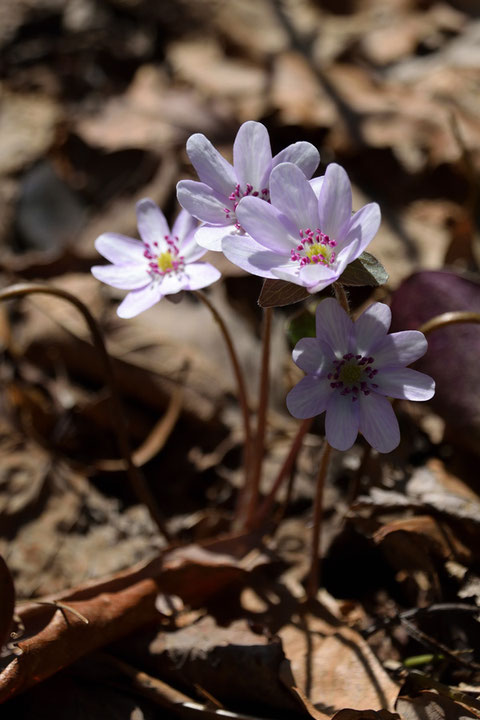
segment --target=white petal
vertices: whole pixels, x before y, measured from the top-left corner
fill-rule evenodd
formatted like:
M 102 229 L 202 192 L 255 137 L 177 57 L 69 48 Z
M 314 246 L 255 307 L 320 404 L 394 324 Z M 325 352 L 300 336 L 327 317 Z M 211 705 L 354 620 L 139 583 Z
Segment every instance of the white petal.
M 385 304 L 376 302 L 369 306 L 354 323 L 354 330 L 356 338 L 355 352 L 362 355 L 370 353 L 372 348 L 385 339 L 387 333 L 391 323 L 391 309 Z M 377 355 L 374 360 L 378 360 Z
M 343 168 L 336 164 L 332 163 L 327 168 L 320 193 L 318 202 L 320 222 L 320 229 L 326 234 L 337 241 L 343 237 L 346 229 L 351 219 L 352 203 L 351 185 L 347 174 Z
M 433 397 L 435 390 L 435 382 L 431 377 L 425 374 L 409 368 L 381 368 L 373 381 L 378 385 L 377 392 L 393 398 L 406 399 L 416 401 L 425 401 Z
M 187 276 L 183 273 L 171 272 L 164 275 L 160 283 L 160 290 L 163 295 L 174 294 L 186 288 L 187 282 Z
M 225 210 L 228 200 L 204 183 L 190 180 L 182 180 L 177 185 L 177 199 L 182 207 L 195 217 L 205 222 L 220 225 L 229 224 L 231 220 L 227 219 Z
M 184 285 L 184 289 L 192 291 L 206 287 L 216 281 L 221 277 L 220 271 L 209 263 L 193 263 L 186 268 L 185 271 L 186 280 Z
M 303 284 L 307 287 L 310 292 L 315 293 L 329 286 L 339 278 L 340 274 L 336 266 L 326 266 L 319 263 L 311 263 L 300 268 L 300 278 Z
M 92 266 L 91 271 L 95 278 L 113 287 L 128 290 L 144 287 L 152 281 L 148 273 L 146 264 L 130 264 L 125 266 L 114 265 Z
M 241 200 L 237 208 L 237 217 L 242 227 L 258 242 L 274 252 L 283 253 L 289 257 L 292 249 L 296 247 L 299 239 L 298 230 L 292 222 L 276 208 L 261 199 L 254 197 L 247 197 Z
M 326 366 L 331 364 L 331 358 L 326 356 L 323 351 L 322 346 L 316 338 L 306 337 L 300 340 L 296 345 L 293 351 L 292 356 L 293 360 L 297 366 L 306 372 L 312 374 L 318 374 L 322 372 Z
M 144 288 L 131 291 L 124 299 L 117 309 L 117 314 L 122 318 L 131 318 L 148 309 L 158 302 L 163 296 L 160 290 L 158 283 L 152 283 Z
M 195 234 L 195 241 L 201 246 L 206 249 L 214 251 L 222 251 L 222 239 L 231 234 L 237 236 L 242 232 L 236 229 L 234 224 L 228 225 L 212 225 L 208 223 L 199 227 Z
M 198 133 L 193 135 L 188 139 L 186 147 L 188 155 L 201 181 L 219 193 L 228 197 L 236 186 L 237 182 L 235 173 L 231 164 L 227 162 L 211 143 L 203 134 Z
M 341 358 L 345 354 L 349 352 L 351 348 L 353 329 L 353 324 L 347 313 L 346 313 L 335 298 L 326 298 L 317 306 L 316 315 L 316 333 L 317 339 L 322 340 L 330 346 L 337 358 Z
M 164 246 L 165 236 L 170 236 L 170 229 L 163 213 L 157 205 L 151 200 L 146 198 L 139 201 L 136 206 L 138 230 L 143 241 L 151 246 L 156 242 Z
M 237 236 L 229 235 L 224 238 L 222 242 L 222 249 L 226 258 L 239 267 L 250 273 L 261 277 L 275 279 L 276 276 L 272 273 L 272 269 L 285 263 L 285 256 L 268 250 L 247 235 Z
M 351 261 L 360 255 L 365 249 L 371 241 L 377 232 L 380 225 L 381 217 L 380 209 L 377 203 L 370 203 L 362 208 L 354 214 L 346 231 L 343 237 L 339 237 L 339 247 L 344 247 L 351 244 L 354 249 L 354 256 Z
M 311 178 L 317 167 L 320 161 L 320 155 L 317 149 L 310 142 L 300 141 L 290 145 L 275 156 L 272 162 L 272 169 L 281 163 L 286 162 L 290 162 L 299 167 L 307 178 Z
M 268 132 L 264 125 L 255 121 L 248 121 L 243 123 L 238 132 L 233 147 L 234 169 L 239 183 L 244 191 L 247 183 L 251 184 L 256 191 L 261 191 L 268 179 L 271 167 L 272 157 L 270 142 Z
M 299 230 L 309 228 L 314 230 L 319 226 L 318 202 L 314 192 L 302 171 L 295 165 L 291 163 L 282 163 L 273 170 L 270 177 L 270 193 L 272 205 L 285 215 L 289 217 Z M 297 239 L 300 243 L 300 236 L 297 230 Z
M 182 209 L 178 215 L 172 227 L 171 234 L 174 237 L 178 237 L 181 244 L 191 233 L 192 235 L 194 231 L 198 226 L 198 221 L 186 210 Z
M 420 331 L 408 330 L 388 335 L 373 347 L 371 351 L 374 356 L 376 366 L 380 367 L 395 366 L 405 366 L 411 364 L 424 355 L 428 347 L 427 339 Z
M 142 262 L 145 245 L 140 241 L 120 234 L 107 232 L 101 235 L 95 240 L 95 246 L 98 252 L 105 258 L 111 262 L 118 264 L 132 262 Z
M 309 182 L 318 200 L 320 193 L 324 180 L 324 176 L 320 176 L 322 177 L 317 177 L 310 180 Z
M 367 396 L 360 392 L 358 402 L 360 409 L 360 430 L 369 444 L 375 449 L 382 453 L 388 453 L 398 446 L 400 439 L 400 432 L 398 422 L 390 402 L 384 397 L 373 392 Z
M 353 402 L 351 394 L 342 396 L 337 389 L 331 396 L 328 402 L 327 407 L 325 426 L 327 440 L 332 447 L 339 450 L 347 450 L 353 445 L 357 436 L 359 427 L 359 401 Z
M 325 378 L 317 378 L 311 375 L 306 375 L 288 394 L 286 400 L 287 407 L 290 413 L 295 417 L 303 419 L 313 417 L 322 413 L 325 409 L 332 392 L 334 392 L 330 386 L 330 381 Z

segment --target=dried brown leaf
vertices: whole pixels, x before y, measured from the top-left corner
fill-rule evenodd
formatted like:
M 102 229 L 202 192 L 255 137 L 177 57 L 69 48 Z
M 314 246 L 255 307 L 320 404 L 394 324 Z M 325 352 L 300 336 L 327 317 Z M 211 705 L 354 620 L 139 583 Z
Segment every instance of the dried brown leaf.
M 12 576 L 2 556 L 0 554 L 0 656 L 4 646 L 8 641 L 12 626 L 15 601 L 15 591 Z

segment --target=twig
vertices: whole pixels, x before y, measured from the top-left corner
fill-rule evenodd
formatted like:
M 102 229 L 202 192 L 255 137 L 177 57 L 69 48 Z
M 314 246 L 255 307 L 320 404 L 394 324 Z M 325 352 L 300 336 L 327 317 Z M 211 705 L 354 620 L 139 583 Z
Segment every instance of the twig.
M 325 480 L 327 472 L 331 450 L 331 447 L 326 439 L 322 454 L 317 479 L 314 509 L 314 518 L 312 536 L 310 568 L 307 583 L 307 599 L 312 601 L 315 597 L 318 589 L 319 583 L 320 567 L 319 569 L 321 554 L 320 543 L 323 515 L 323 495 Z
M 433 331 L 449 325 L 467 323 L 480 324 L 480 313 L 465 311 L 453 311 L 441 314 L 422 324 L 418 329 L 421 332 L 426 335 Z
M 252 471 L 249 483 L 249 494 L 247 503 L 246 524 L 248 526 L 252 520 L 257 507 L 262 467 L 265 449 L 265 441 L 266 421 L 269 391 L 269 368 L 272 314 L 272 308 L 264 308 L 264 321 L 262 339 L 262 360 L 260 377 L 259 398 L 259 402 L 257 410 L 257 425 L 252 464 Z
M 138 499 L 146 505 L 152 518 L 167 541 L 172 541 L 166 528 L 164 518 L 142 474 L 133 462 L 125 415 L 116 384 L 113 362 L 107 351 L 99 325 L 84 303 L 72 294 L 64 290 L 39 283 L 18 283 L 0 291 L 0 302 L 37 293 L 49 295 L 63 299 L 70 303 L 82 314 L 89 328 L 93 342 L 104 368 L 105 374 L 105 380 L 110 392 L 112 407 L 112 423 L 115 430 L 119 450 L 125 462 L 129 479 L 133 490 Z

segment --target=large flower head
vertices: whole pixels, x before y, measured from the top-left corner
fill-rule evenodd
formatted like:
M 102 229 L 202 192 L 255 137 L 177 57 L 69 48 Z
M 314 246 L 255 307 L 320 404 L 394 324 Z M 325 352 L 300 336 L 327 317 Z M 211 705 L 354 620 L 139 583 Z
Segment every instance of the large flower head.
M 192 135 L 187 142 L 187 153 L 201 181 L 181 180 L 177 186 L 177 196 L 181 205 L 193 215 L 205 223 L 197 232 L 196 239 L 201 245 L 211 250 L 220 251 L 222 238 L 228 234 L 243 235 L 243 229 L 236 213 L 237 207 L 242 197 L 253 197 L 267 202 L 270 198 L 269 178 L 274 167 L 284 162 L 292 162 L 300 169 L 304 177 L 310 178 L 316 169 L 320 159 L 317 149 L 308 142 L 297 142 L 287 147 L 273 158 L 268 132 L 264 125 L 255 121 L 247 121 L 239 129 L 233 147 L 233 166 L 227 162 L 204 135 L 199 133 Z
M 320 302 L 316 312 L 316 338 L 304 338 L 298 342 L 293 352 L 294 362 L 308 374 L 287 395 L 287 408 L 296 418 L 311 418 L 326 411 L 326 437 L 331 446 L 342 451 L 351 447 L 360 431 L 372 447 L 383 453 L 389 452 L 397 446 L 400 440 L 399 426 L 388 397 L 422 401 L 430 399 L 434 395 L 435 384 L 432 377 L 405 367 L 425 354 L 428 342 L 420 331 L 409 331 L 387 334 L 391 321 L 391 309 L 383 303 L 373 303 L 354 323 L 335 299 L 330 298 Z
M 313 294 L 339 279 L 347 265 L 360 255 L 377 232 L 380 222 L 380 210 L 378 204 L 370 203 L 352 215 L 352 195 L 350 181 L 344 169 L 336 164 L 329 164 L 324 177 L 309 182 L 299 168 L 290 163 L 282 163 L 273 169 L 270 178 L 270 203 L 263 203 L 254 197 L 246 197 L 241 200 L 236 211 L 239 222 L 248 234 L 236 237 L 229 236 L 222 240 L 222 250 L 230 261 L 251 273 L 266 278 L 285 280 L 305 287 Z
M 151 199 L 143 199 L 137 205 L 137 222 L 141 241 L 115 233 L 104 233 L 96 239 L 95 246 L 99 253 L 113 264 L 91 267 L 92 274 L 101 281 L 114 287 L 130 291 L 117 309 L 117 314 L 124 318 L 130 318 L 151 307 L 165 296 L 184 290 L 195 290 L 205 287 L 220 278 L 220 272 L 210 264 L 195 262 L 207 252 L 195 242 L 194 236 L 197 225 L 196 220 L 184 210 L 180 212 L 171 230 L 162 212 Z

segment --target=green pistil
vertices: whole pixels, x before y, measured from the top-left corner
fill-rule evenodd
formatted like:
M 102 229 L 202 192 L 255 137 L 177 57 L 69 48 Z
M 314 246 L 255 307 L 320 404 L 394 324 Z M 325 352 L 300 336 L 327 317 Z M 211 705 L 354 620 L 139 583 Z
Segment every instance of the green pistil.
M 164 272 L 168 270 L 173 269 L 173 261 L 172 256 L 169 250 L 168 250 L 161 253 L 158 257 L 158 267 L 160 271 Z
M 339 376 L 339 380 L 346 386 L 354 385 L 359 381 L 363 374 L 364 368 L 355 363 L 345 363 L 340 369 Z

